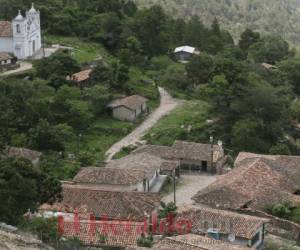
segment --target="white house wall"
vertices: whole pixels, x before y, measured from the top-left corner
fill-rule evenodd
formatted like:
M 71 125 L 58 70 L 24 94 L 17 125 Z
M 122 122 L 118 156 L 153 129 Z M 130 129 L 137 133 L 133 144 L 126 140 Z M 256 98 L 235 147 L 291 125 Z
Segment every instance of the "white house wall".
M 133 121 L 135 118 L 135 113 L 132 111 L 122 106 L 118 107 L 113 109 L 113 117 L 120 120 L 127 121 Z
M 3 52 L 11 53 L 15 52 L 13 50 L 13 38 L 11 37 L 0 37 L 0 51 Z

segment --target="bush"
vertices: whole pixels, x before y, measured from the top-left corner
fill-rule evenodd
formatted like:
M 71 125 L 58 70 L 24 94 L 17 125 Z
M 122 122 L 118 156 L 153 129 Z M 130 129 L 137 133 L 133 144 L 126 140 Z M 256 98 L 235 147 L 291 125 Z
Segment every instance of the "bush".
M 141 247 L 146 247 L 151 248 L 153 245 L 153 239 L 152 235 L 147 236 L 143 235 L 142 236 L 138 238 L 137 243 L 138 246 Z
M 94 154 L 91 153 L 86 151 L 83 151 L 79 153 L 78 159 L 80 163 L 81 168 L 82 167 L 85 167 L 93 165 L 95 162 L 95 158 Z

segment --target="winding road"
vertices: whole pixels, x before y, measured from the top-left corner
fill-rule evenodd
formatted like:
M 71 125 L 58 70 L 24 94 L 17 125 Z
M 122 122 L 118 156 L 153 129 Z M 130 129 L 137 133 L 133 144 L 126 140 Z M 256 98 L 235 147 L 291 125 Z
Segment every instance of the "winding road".
M 163 117 L 167 115 L 181 104 L 181 102 L 172 97 L 165 89 L 159 87 L 160 99 L 160 105 L 154 112 L 150 114 L 142 124 L 135 129 L 128 135 L 118 142 L 113 145 L 106 153 L 106 162 L 111 161 L 114 155 L 119 152 L 122 148 L 130 145 L 134 145 L 141 141 L 142 137 L 146 134 L 146 132 L 150 129 Z

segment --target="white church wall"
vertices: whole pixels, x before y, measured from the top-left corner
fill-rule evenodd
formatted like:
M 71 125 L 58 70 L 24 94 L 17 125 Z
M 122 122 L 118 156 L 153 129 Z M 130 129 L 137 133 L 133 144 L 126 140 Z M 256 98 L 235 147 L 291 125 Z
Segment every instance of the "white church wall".
M 39 11 L 36 11 L 32 4 L 31 10 L 27 11 L 25 17 L 23 17 L 20 11 L 18 15 L 12 22 L 13 32 L 13 37 L 6 40 L 2 44 L 2 38 L 0 38 L 0 51 L 13 53 L 18 59 L 25 59 L 33 56 L 41 50 L 42 45 L 41 38 L 40 15 Z

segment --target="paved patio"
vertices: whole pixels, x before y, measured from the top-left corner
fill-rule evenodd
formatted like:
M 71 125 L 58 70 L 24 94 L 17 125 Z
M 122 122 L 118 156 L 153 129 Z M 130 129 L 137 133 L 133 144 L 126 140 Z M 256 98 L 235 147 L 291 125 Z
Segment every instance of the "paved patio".
M 202 173 L 204 174 L 196 174 L 182 175 L 180 179 L 179 180 L 180 185 L 178 187 L 176 191 L 176 204 L 177 206 L 184 205 L 190 205 L 194 203 L 194 201 L 190 199 L 199 191 L 205 188 L 212 183 L 217 179 L 217 175 L 212 175 L 206 174 Z M 162 198 L 165 203 L 173 202 L 174 196 L 173 192 L 172 192 Z

